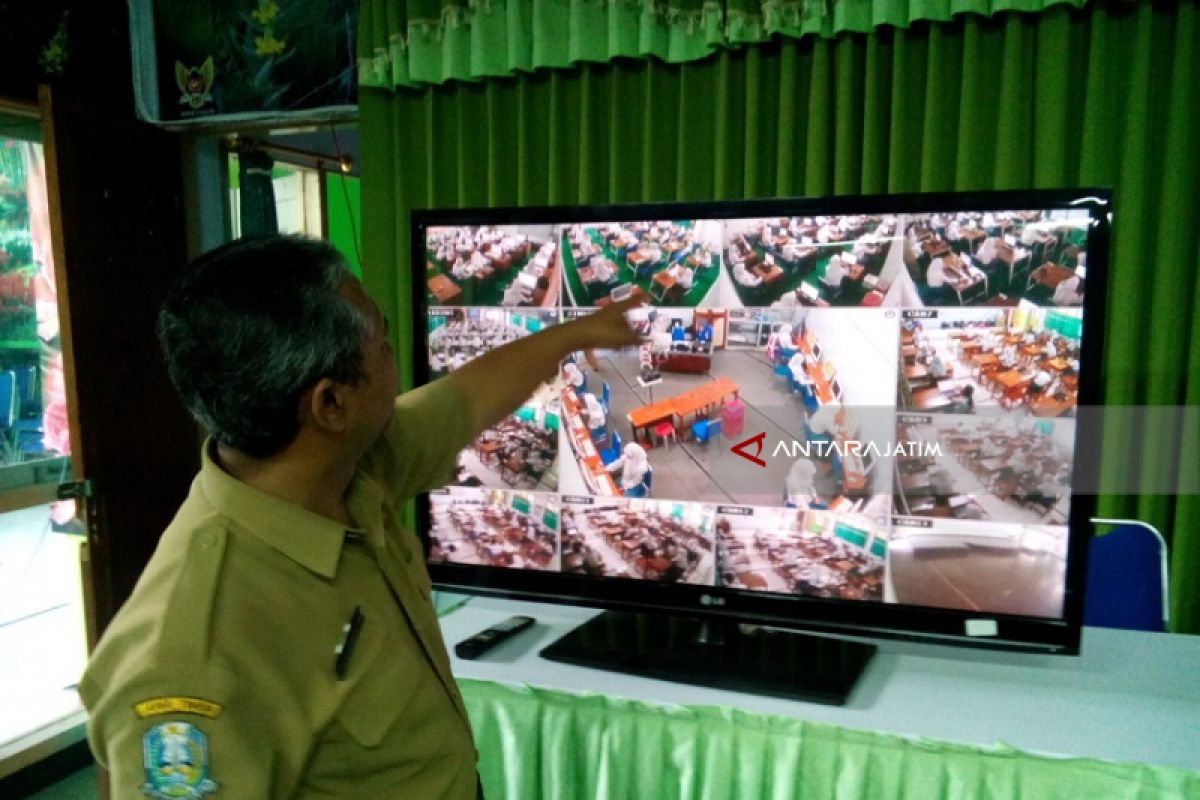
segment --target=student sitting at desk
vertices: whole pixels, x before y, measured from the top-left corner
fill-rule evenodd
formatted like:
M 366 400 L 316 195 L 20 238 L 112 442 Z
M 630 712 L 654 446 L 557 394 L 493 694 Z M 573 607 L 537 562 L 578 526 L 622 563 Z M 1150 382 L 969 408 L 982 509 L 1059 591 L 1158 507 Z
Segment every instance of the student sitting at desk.
M 1043 395 L 1054 381 L 1054 377 L 1046 369 L 1042 368 L 1037 372 L 1029 389 L 1030 395 Z
M 680 266 L 678 274 L 676 275 L 677 281 L 677 286 L 685 292 L 690 291 L 694 284 L 694 271 L 686 266 Z
M 735 279 L 741 285 L 748 288 L 756 288 L 762 284 L 762 278 L 748 271 L 743 261 L 738 261 L 734 263 L 733 272 Z
M 701 323 L 696 335 L 697 341 L 702 344 L 711 347 L 714 334 L 714 328 L 710 320 L 705 319 Z
M 801 247 L 799 243 L 794 240 L 789 240 L 781 250 L 781 258 L 786 262 L 790 264 L 794 264 L 800 260 L 801 256 Z
M 1082 304 L 1084 291 L 1084 279 L 1076 275 L 1066 279 L 1059 283 L 1054 292 L 1052 302 L 1057 306 L 1077 306 Z
M 675 320 L 672 324 L 671 333 L 671 340 L 673 345 L 686 343 L 687 339 L 687 332 L 679 320 Z
M 815 489 L 815 481 L 818 469 L 812 460 L 806 457 L 801 457 L 794 462 L 785 480 L 785 506 L 804 509 L 825 507 L 818 499 Z
M 942 257 L 932 259 L 926 273 L 926 284 L 928 288 L 923 297 L 924 302 L 928 305 L 938 305 L 945 304 L 948 300 L 948 285 L 951 280 L 951 276 Z
M 624 448 L 621 456 L 607 466 L 608 471 L 615 473 L 620 472 L 618 484 L 625 497 L 647 497 L 647 490 L 645 482 L 647 474 L 651 469 L 646 452 L 641 445 L 634 443 L 627 443 Z
M 771 333 L 766 344 L 765 353 L 769 361 L 774 364 L 782 360 L 784 349 L 793 349 L 795 345 L 792 333 L 793 329 L 791 325 L 785 323 Z
M 809 357 L 801 352 L 796 352 L 791 358 L 788 363 L 788 367 L 795 381 L 799 383 L 807 389 L 811 389 L 813 382 L 807 371 L 807 366 Z
M 947 398 L 951 399 L 951 403 L 947 410 L 953 413 L 972 413 L 974 410 L 974 385 L 967 384 L 949 394 Z
M 937 380 L 942 380 L 948 376 L 948 371 L 941 357 L 934 351 L 930 358 L 928 365 L 928 369 L 930 376 Z
M 587 392 L 582 395 L 585 408 L 586 420 L 593 443 L 600 443 L 608 437 L 607 427 L 607 417 L 603 407 L 593 393 Z
M 841 255 L 833 255 L 828 264 L 822 281 L 832 296 L 837 296 L 841 291 L 843 282 L 847 274 Z
M 478 271 L 485 268 L 489 267 L 491 262 L 480 250 L 476 250 L 471 257 L 471 263 L 474 271 Z
M 608 283 L 612 281 L 614 277 L 614 271 L 611 262 L 601 254 L 592 258 L 590 264 L 593 272 L 594 282 L 603 283 Z
M 826 403 L 810 416 L 807 423 L 810 441 L 844 441 L 854 434 L 854 421 L 848 411 L 840 404 Z
M 563 367 L 563 376 L 569 387 L 574 390 L 577 396 L 580 396 L 587 391 L 587 382 L 586 377 L 576 364 L 569 362 Z

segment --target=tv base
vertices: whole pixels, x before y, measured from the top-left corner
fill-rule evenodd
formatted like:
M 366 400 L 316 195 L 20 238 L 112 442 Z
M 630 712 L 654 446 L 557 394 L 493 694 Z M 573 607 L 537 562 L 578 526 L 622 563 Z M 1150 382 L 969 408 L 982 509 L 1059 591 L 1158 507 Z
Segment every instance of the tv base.
M 843 706 L 877 648 L 872 645 L 785 631 L 757 629 L 744 633 L 739 623 L 609 611 L 586 622 L 541 651 L 540 656 L 558 662 L 716 688 Z

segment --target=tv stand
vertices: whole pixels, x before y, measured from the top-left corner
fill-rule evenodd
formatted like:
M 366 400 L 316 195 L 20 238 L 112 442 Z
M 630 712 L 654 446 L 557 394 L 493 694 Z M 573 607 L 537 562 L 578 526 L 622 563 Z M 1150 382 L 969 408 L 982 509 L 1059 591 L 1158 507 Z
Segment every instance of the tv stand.
M 756 629 L 746 633 L 737 622 L 609 611 L 590 619 L 541 651 L 540 656 L 553 661 L 724 689 L 842 706 L 877 648 L 873 645 L 785 631 Z

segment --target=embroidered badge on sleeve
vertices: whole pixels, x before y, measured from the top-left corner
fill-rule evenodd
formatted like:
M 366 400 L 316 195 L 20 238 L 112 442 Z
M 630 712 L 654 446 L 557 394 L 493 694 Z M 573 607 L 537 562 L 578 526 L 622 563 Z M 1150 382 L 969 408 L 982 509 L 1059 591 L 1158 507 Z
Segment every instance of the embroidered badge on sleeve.
M 142 793 L 157 800 L 194 800 L 216 792 L 218 784 L 210 778 L 210 765 L 207 746 L 207 736 L 197 727 L 189 723 L 174 721 L 153 726 L 143 737 L 144 765 L 147 781 L 142 788 Z
M 216 719 L 222 711 L 222 705 L 206 700 L 192 697 L 159 697 L 140 702 L 135 705 L 135 711 L 140 718 L 159 715 L 188 713 Z

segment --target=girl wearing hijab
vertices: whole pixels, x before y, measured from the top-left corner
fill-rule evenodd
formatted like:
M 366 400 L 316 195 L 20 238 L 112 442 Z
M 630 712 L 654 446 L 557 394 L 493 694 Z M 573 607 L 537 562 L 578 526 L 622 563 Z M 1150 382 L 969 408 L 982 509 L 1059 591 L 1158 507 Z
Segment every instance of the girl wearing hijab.
M 572 362 L 568 362 L 564 367 L 564 376 L 569 386 L 575 391 L 577 396 L 582 396 L 587 390 L 587 381 L 585 376 L 576 364 Z
M 636 443 L 630 443 L 624 446 L 623 454 L 606 467 L 611 472 L 620 472 L 620 477 L 618 483 L 624 495 L 628 497 L 644 497 L 648 494 L 644 479 L 651 468 L 644 448 Z

